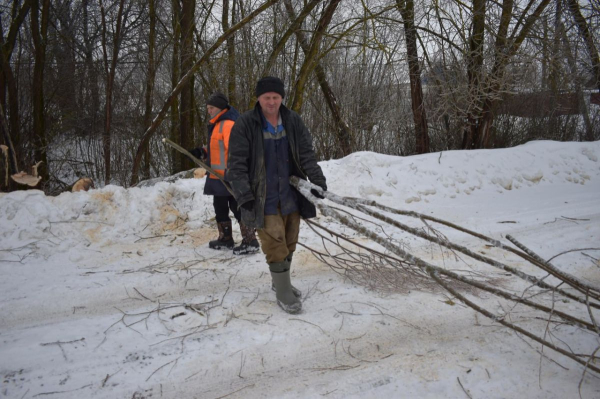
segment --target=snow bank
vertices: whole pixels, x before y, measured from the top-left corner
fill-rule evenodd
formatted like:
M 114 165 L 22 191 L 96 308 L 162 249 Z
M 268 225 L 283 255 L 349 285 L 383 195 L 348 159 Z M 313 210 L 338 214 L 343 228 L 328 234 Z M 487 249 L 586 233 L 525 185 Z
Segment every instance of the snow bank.
M 548 141 L 535 141 L 513 148 L 489 150 L 454 151 L 406 157 L 398 157 L 366 152 L 359 152 L 342 159 L 322 163 L 330 190 L 350 196 L 359 197 L 380 201 L 391 206 L 399 206 L 421 201 L 427 202 L 444 199 L 456 199 L 466 195 L 475 195 L 480 191 L 487 191 L 500 194 L 512 190 L 518 190 L 537 185 L 578 184 L 584 185 L 591 179 L 600 176 L 600 143 L 563 143 Z

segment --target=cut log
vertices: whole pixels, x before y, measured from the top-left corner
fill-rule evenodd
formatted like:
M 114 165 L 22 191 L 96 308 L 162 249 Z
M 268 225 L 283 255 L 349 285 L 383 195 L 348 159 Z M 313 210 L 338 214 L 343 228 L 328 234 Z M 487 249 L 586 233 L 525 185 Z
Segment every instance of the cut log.
M 94 189 L 95 187 L 94 183 L 92 179 L 87 177 L 84 177 L 75 182 L 72 188 L 71 192 L 89 191 L 90 188 Z
M 31 187 L 36 187 L 40 182 L 42 177 L 30 175 L 23 171 L 20 172 L 12 175 L 11 174 L 11 179 L 20 185 L 23 185 Z
M 206 169 L 202 168 L 197 168 L 195 169 L 194 170 L 194 178 L 199 179 L 203 178 L 205 177 L 207 173 Z

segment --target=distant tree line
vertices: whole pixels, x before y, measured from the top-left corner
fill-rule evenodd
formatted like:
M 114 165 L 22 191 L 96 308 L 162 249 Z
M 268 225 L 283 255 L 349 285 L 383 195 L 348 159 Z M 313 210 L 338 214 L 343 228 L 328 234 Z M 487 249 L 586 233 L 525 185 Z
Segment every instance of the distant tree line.
M 223 91 L 240 112 L 255 106 L 254 85 L 264 75 L 278 75 L 287 84 L 286 106 L 301 113 L 311 132 L 319 160 L 337 158 L 359 151 L 406 155 L 456 149 L 472 149 L 514 146 L 533 139 L 590 141 L 600 139 L 600 65 L 599 52 L 600 3 L 574 0 L 425 1 L 403 0 L 77 0 L 0 0 L 0 118 L 1 191 L 17 188 L 7 177 L 42 161 L 37 169 L 42 179 L 42 189 L 51 194 L 61 192 L 81 176 L 90 177 L 99 184 L 131 185 L 141 180 L 191 169 L 191 161 L 164 146 L 160 139 L 167 137 L 188 149 L 206 142 L 205 98 L 214 91 Z

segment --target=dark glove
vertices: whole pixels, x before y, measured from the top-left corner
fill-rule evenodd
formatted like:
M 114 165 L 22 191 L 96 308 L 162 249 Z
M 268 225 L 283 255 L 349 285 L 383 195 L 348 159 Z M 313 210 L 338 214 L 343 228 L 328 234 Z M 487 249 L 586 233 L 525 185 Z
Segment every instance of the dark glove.
M 242 204 L 241 205 L 242 208 L 250 212 L 253 212 L 254 210 L 254 206 L 255 202 L 253 199 Z
M 198 147 L 189 151 L 194 157 L 202 161 L 206 160 L 208 155 L 206 149 L 202 147 Z
M 311 194 L 320 199 L 324 199 L 324 196 L 319 193 L 320 192 L 315 189 L 311 189 Z M 324 184 L 320 186 L 324 192 L 327 191 L 327 186 Z

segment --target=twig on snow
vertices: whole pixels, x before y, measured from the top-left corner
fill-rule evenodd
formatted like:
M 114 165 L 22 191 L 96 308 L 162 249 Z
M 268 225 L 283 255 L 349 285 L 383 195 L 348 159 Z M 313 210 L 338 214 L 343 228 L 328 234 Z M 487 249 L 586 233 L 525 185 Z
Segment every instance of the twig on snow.
M 227 394 L 214 399 L 222 399 L 226 397 L 230 396 L 236 393 L 248 388 L 256 386 L 254 385 L 256 384 L 252 384 L 245 386 L 237 390 Z
M 105 378 L 103 379 L 101 387 L 103 388 L 106 384 L 106 383 L 109 379 L 110 378 L 120 372 L 123 369 L 119 369 L 118 371 L 112 374 L 107 374 Z
M 241 358 L 240 367 L 238 375 L 238 377 L 243 379 L 245 377 L 242 377 L 242 370 L 244 366 L 246 358 L 244 355 L 243 350 L 241 353 Z
M 565 254 L 573 252 L 585 251 L 586 250 L 599 251 L 600 249 L 600 248 L 582 248 L 580 249 L 573 249 L 562 252 L 556 255 L 555 255 L 547 260 L 545 261 L 548 262 L 549 262 L 558 257 Z
M 68 360 L 66 354 L 62 345 L 69 344 L 71 344 L 84 341 L 85 337 L 80 339 L 69 341 L 64 341 L 66 342 L 59 341 L 46 343 L 42 343 L 39 345 L 44 346 L 57 345 L 60 349 L 63 355 L 64 359 L 64 360 Z
M 323 334 L 327 335 L 327 333 L 318 325 L 302 319 L 296 318 L 291 318 L 288 320 L 291 320 L 300 321 L 314 326 L 318 328 Z
M 175 363 L 173 367 L 177 364 L 178 361 L 181 356 L 163 365 L 158 368 L 153 372 L 150 375 L 145 381 L 147 382 L 154 374 L 163 368 L 172 363 Z M 171 369 L 172 371 L 172 368 Z
M 460 386 L 466 395 L 471 399 L 472 399 L 472 397 L 464 387 L 459 378 L 458 376 L 457 379 L 457 380 Z

